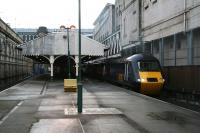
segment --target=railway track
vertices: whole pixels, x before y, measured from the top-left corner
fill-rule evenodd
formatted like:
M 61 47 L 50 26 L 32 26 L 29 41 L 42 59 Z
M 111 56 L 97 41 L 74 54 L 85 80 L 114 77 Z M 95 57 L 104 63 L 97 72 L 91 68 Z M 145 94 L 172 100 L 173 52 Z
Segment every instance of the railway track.
M 158 97 L 156 97 L 157 99 L 167 102 L 183 107 L 194 111 L 200 112 L 200 94 L 195 94 L 183 92 L 167 91 L 163 91 L 161 95 Z

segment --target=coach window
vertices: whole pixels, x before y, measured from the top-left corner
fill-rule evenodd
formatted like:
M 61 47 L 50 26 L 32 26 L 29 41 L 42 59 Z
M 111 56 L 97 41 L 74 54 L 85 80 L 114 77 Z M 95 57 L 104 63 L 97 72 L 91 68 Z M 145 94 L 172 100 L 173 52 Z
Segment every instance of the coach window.
M 130 82 L 133 78 L 133 73 L 132 66 L 131 62 L 128 62 L 128 79 Z
M 129 76 L 131 76 L 129 73 L 129 63 L 127 63 L 129 62 L 125 63 L 125 80 L 128 81 L 129 80 Z

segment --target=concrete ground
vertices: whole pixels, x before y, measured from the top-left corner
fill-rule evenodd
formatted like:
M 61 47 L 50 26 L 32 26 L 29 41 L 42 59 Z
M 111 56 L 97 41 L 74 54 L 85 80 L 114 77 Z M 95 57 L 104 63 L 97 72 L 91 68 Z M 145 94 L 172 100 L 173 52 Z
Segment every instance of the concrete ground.
M 45 78 L 36 78 L 27 80 L 8 89 L 0 93 L 0 133 L 75 133 L 162 133 L 199 133 L 200 129 L 200 114 L 189 110 L 142 95 L 107 83 L 94 80 L 85 80 L 83 83 L 84 87 L 83 92 L 83 114 L 77 114 L 76 101 L 77 98 L 75 93 L 64 92 L 63 87 L 63 80 L 46 81 Z

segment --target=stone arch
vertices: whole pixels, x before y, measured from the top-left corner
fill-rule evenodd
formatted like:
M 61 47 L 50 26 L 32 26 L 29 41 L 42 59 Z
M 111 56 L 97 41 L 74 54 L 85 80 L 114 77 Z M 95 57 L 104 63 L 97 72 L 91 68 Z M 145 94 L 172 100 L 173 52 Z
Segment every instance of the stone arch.
M 86 57 L 88 56 L 85 56 L 87 55 L 83 56 L 82 55 L 81 60 Z
M 48 60 L 49 62 L 50 65 L 50 58 L 47 57 L 47 56 L 39 55 L 41 56 Z M 55 61 L 55 60 L 54 59 L 54 61 Z
M 54 58 L 54 62 L 59 58 L 64 56 L 68 56 L 66 55 L 60 55 Z M 75 58 L 71 56 L 70 55 L 70 59 L 72 59 L 75 63 Z
M 67 55 L 57 55 L 59 56 L 55 56 L 54 60 L 54 64 L 53 64 L 55 76 L 58 78 L 63 77 L 63 78 L 70 77 L 75 77 L 76 71 L 76 64 L 74 56 L 69 56 L 69 59 Z M 67 66 L 70 65 L 70 68 Z M 70 62 L 70 63 L 68 62 L 69 60 Z

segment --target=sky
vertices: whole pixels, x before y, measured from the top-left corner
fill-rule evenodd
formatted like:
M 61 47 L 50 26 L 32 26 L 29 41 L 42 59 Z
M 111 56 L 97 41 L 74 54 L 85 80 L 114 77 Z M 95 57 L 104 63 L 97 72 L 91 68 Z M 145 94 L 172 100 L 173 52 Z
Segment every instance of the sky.
M 62 25 L 65 25 L 67 27 L 74 25 L 78 28 L 78 0 L 0 0 L 0 17 L 3 21 L 7 23 L 13 28 L 37 28 L 40 26 L 45 26 L 48 28 L 58 28 Z M 96 19 L 103 9 L 107 3 L 111 3 L 114 4 L 116 0 L 81 0 L 81 24 L 82 28 L 94 28 L 93 24 Z

